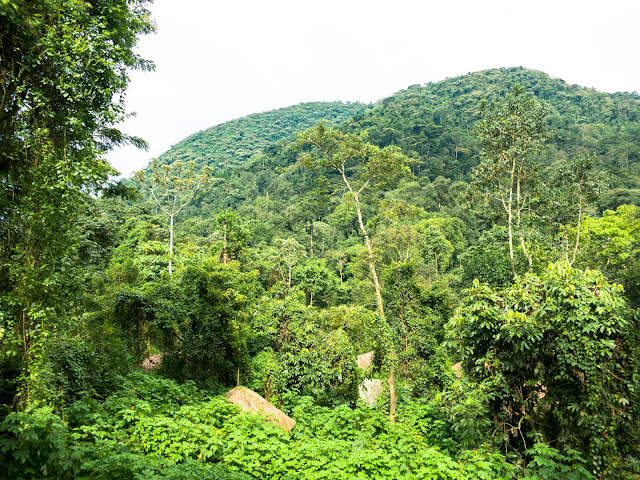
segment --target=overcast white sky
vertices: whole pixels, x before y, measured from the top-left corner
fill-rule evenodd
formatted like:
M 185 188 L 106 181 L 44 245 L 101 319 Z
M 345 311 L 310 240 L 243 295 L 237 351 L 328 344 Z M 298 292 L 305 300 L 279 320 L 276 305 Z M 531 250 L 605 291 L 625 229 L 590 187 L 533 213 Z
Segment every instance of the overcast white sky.
M 109 153 L 108 160 L 126 176 L 192 133 L 246 115 L 310 101 L 377 101 L 413 84 L 422 84 L 489 68 L 520 66 L 540 70 L 565 81 L 607 92 L 640 90 L 640 0 L 610 0 L 606 2 L 586 0 L 319 0 L 156 0 L 151 7 L 158 33 L 141 39 L 138 52 L 158 65 L 154 73 L 134 72 L 127 94 L 127 111 L 138 113 L 120 126 L 126 133 L 143 137 L 151 145 L 148 153 L 128 147 Z

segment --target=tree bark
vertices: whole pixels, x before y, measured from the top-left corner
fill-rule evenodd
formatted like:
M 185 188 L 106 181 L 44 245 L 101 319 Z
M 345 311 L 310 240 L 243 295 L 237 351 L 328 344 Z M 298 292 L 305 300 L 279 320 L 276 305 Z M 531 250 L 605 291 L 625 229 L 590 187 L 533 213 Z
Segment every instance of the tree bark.
M 371 242 L 363 222 L 359 200 L 358 193 L 352 191 L 354 198 L 360 229 L 363 236 L 368 253 L 368 262 L 374 283 L 376 300 L 381 321 L 386 339 L 387 347 L 387 352 L 390 362 L 388 379 L 390 399 L 390 405 L 389 418 L 391 423 L 395 422 L 395 415 L 397 403 L 397 396 L 395 387 L 394 368 L 396 357 L 395 349 L 393 346 L 393 340 L 390 336 L 386 323 L 386 318 L 384 312 L 383 300 L 381 294 L 381 287 L 379 283 L 375 266 L 375 261 Z
M 580 188 L 579 190 L 579 195 L 578 218 L 577 225 L 576 240 L 573 252 L 572 260 L 569 264 L 571 267 L 574 264 L 578 253 L 580 237 L 580 232 L 582 213 L 582 193 Z
M 512 202 L 512 193 L 511 191 L 507 209 L 508 221 L 508 232 L 509 250 L 511 267 L 513 276 L 516 277 L 515 261 L 514 257 L 513 238 L 513 225 Z
M 227 245 L 227 225 L 226 222 L 223 226 L 223 245 L 221 255 L 221 263 L 226 264 L 228 260 Z
M 169 262 L 168 269 L 170 277 L 172 274 L 172 268 L 173 246 L 173 234 L 174 216 L 170 214 L 170 241 Z

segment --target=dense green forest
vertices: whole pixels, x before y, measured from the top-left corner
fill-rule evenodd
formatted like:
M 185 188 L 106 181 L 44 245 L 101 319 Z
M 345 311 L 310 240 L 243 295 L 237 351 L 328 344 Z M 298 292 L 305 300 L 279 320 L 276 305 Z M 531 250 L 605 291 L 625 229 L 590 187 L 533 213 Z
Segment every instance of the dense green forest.
M 153 64 L 133 53 L 139 35 L 154 31 L 145 0 L 41 1 L 14 0 L 0 4 L 0 48 L 3 89 L 0 122 L 0 478 L 211 479 L 623 479 L 640 478 L 640 325 L 640 97 L 634 93 L 605 94 L 522 68 L 489 70 L 409 88 L 373 104 L 309 103 L 252 115 L 204 130 L 186 138 L 128 180 L 116 182 L 104 153 L 121 144 L 145 145 L 116 128 L 125 115 L 123 97 L 132 69 L 153 69 Z M 223 395 L 238 385 L 248 387 L 296 421 L 291 431 L 229 402 Z M 365 379 L 379 381 L 383 388 L 373 407 L 360 398 Z M 358 367 L 357 356 L 374 351 L 372 365 Z
M 235 167 L 242 167 L 252 155 L 261 154 L 268 150 L 280 141 L 293 139 L 295 132 L 312 126 L 322 120 L 338 124 L 364 109 L 365 105 L 357 103 L 347 104 L 339 102 L 317 102 L 307 103 L 252 115 L 224 123 L 199 132 L 186 138 L 161 156 L 162 163 L 186 162 L 194 161 L 201 165 L 209 165 L 217 176 L 225 176 Z

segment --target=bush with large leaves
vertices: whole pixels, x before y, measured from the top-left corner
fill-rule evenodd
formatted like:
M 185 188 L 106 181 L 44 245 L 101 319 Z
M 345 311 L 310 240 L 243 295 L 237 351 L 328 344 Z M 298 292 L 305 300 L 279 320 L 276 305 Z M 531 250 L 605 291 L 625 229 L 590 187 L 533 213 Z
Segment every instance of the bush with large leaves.
M 528 274 L 503 291 L 476 282 L 467 292 L 464 303 L 448 326 L 449 343 L 457 346 L 466 372 L 474 379 L 492 386 L 490 412 L 508 445 L 521 452 L 535 442 L 544 441 L 565 451 L 576 449 L 585 454 L 592 469 L 610 478 L 620 476 L 627 457 L 638 454 L 638 344 L 637 323 L 625 300 L 621 286 L 609 283 L 599 271 L 574 269 L 565 264 L 553 264 L 540 276 Z

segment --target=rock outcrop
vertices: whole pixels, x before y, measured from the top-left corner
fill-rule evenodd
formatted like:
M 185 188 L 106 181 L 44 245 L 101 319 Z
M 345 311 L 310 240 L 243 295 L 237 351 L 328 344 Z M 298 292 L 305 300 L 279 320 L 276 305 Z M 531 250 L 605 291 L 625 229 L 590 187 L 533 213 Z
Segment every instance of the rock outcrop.
M 366 369 L 370 366 L 373 360 L 374 356 L 374 351 L 371 351 L 357 356 L 357 364 L 359 368 Z
M 382 391 L 383 386 L 382 384 L 382 380 L 374 379 L 365 379 L 359 387 L 359 397 L 365 401 L 370 407 L 375 407 L 376 405 L 377 398 Z
M 295 420 L 289 417 L 283 412 L 272 405 L 265 399 L 258 394 L 247 388 L 238 386 L 234 388 L 225 394 L 225 397 L 232 403 L 239 405 L 242 410 L 266 416 L 270 422 L 281 427 L 286 431 L 290 431 L 296 424 Z
M 144 359 L 141 366 L 144 371 L 148 372 L 152 371 L 160 366 L 162 362 L 162 358 L 164 353 L 154 355 L 150 356 Z
M 382 390 L 382 380 L 366 379 L 359 385 L 359 398 L 363 400 L 371 407 L 375 407 L 377 398 Z M 371 366 L 375 355 L 375 351 L 371 351 L 357 356 L 357 364 L 360 369 L 366 370 Z

